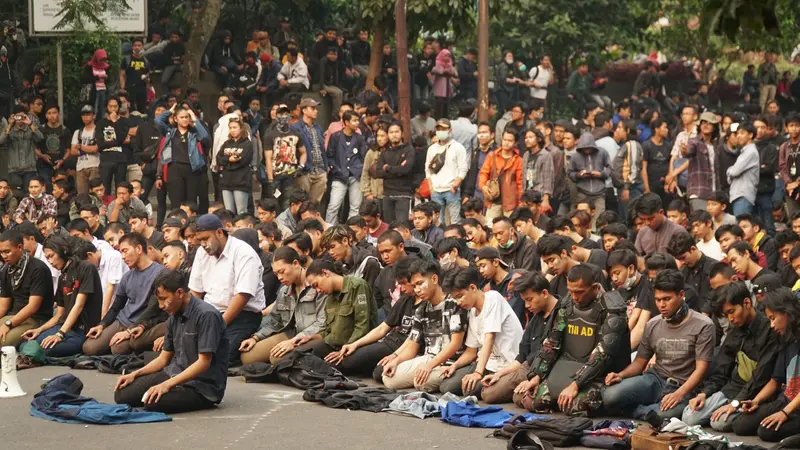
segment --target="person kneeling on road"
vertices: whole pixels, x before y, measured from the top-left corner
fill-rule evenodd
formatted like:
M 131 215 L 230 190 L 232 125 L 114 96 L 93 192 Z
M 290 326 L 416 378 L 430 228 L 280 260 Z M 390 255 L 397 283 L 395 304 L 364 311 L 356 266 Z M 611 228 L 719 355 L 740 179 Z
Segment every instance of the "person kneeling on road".
M 220 312 L 212 305 L 191 295 L 184 275 L 177 271 L 165 270 L 153 282 L 155 294 L 162 309 L 170 315 L 162 351 L 157 358 L 142 368 L 119 378 L 115 386 L 115 402 L 166 413 L 178 413 L 210 408 L 221 401 L 224 395 L 227 379 L 229 345 L 226 325 Z

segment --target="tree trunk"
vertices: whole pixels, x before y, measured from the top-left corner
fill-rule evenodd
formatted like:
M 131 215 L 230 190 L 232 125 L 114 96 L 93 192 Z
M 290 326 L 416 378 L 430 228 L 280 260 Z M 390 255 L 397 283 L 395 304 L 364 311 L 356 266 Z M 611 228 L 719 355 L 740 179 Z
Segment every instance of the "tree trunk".
M 397 0 L 395 11 L 396 23 L 395 30 L 398 79 L 398 104 L 401 121 L 403 125 L 404 141 L 411 143 L 411 130 L 410 87 L 409 78 L 407 34 L 406 13 L 406 0 Z
M 200 74 L 201 61 L 207 45 L 213 35 L 220 17 L 221 6 L 222 0 L 205 0 L 205 5 L 201 10 L 192 17 L 192 24 L 190 34 L 185 46 L 185 58 L 183 66 L 182 83 L 182 88 L 184 92 L 189 88 L 197 84 L 199 80 Z
M 383 52 L 383 45 L 385 37 L 385 27 L 381 25 L 376 25 L 373 35 L 373 41 L 371 49 L 370 64 L 366 82 L 365 89 L 369 91 L 373 87 L 375 78 L 379 75 L 382 66 Z

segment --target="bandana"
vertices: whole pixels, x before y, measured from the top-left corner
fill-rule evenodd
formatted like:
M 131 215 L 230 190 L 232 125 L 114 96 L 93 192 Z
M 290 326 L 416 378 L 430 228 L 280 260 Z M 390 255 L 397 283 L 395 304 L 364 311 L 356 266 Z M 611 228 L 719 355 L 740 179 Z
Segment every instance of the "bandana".
M 689 307 L 685 300 L 685 298 L 680 307 L 672 316 L 668 317 L 661 317 L 669 324 L 679 324 L 685 319 L 689 312 Z
M 24 251 L 22 256 L 18 262 L 13 265 L 9 265 L 7 272 L 10 277 L 12 281 L 13 288 L 15 289 L 19 288 L 28 264 L 30 256 L 27 251 Z

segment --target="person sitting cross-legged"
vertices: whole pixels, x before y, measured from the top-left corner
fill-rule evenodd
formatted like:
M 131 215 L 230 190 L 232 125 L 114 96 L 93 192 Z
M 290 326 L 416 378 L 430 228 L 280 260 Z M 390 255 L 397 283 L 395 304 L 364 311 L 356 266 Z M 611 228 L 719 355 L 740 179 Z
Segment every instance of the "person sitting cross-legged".
M 701 392 L 690 400 L 682 416 L 682 421 L 691 426 L 697 425 L 710 426 L 719 432 L 732 432 L 732 423 L 739 414 L 738 408 L 740 403 L 753 398 L 767 383 L 770 379 L 779 350 L 779 341 L 776 333 L 771 330 L 769 320 L 764 314 L 756 309 L 748 288 L 743 281 L 736 281 L 721 287 L 715 292 L 713 304 L 714 314 L 726 317 L 731 326 L 719 351 L 713 358 L 711 375 L 705 380 Z
M 520 400 L 518 392 L 525 392 L 529 389 L 527 377 L 531 364 L 538 353 L 547 331 L 552 328 L 553 323 L 560 307 L 560 301 L 549 292 L 550 284 L 544 275 L 538 272 L 524 272 L 514 280 L 511 290 L 522 298 L 526 308 L 531 314 L 519 345 L 518 353 L 516 359 L 493 373 L 485 376 L 481 381 L 482 386 L 481 397 L 484 402 L 491 404 L 507 403 L 514 400 L 517 404 Z
M 44 242 L 44 253 L 51 265 L 60 271 L 55 297 L 56 311 L 54 316 L 39 327 L 26 331 L 22 337 L 29 342 L 21 344 L 23 347 L 34 341 L 40 344 L 46 356 L 55 357 L 64 357 L 81 353 L 83 343 L 86 338 L 86 332 L 100 322 L 103 299 L 103 292 L 97 268 L 89 261 L 80 259 L 74 252 L 76 238 L 53 235 Z
M 327 260 L 314 260 L 306 271 L 306 279 L 309 284 L 320 293 L 327 294 L 328 298 L 325 308 L 326 320 L 325 327 L 316 333 L 298 340 L 298 347 L 294 350 L 302 352 L 310 350 L 314 355 L 324 358 L 331 354 L 340 350 L 343 345 L 350 344 L 363 337 L 377 325 L 377 308 L 369 285 L 364 279 L 352 276 L 344 276 L 336 272 L 336 268 L 332 262 Z
M 411 328 L 415 311 L 422 301 L 414 296 L 414 289 L 410 282 L 410 266 L 419 258 L 403 256 L 392 265 L 396 286 L 392 291 L 392 295 L 397 294 L 399 298 L 391 308 L 385 320 L 366 335 L 352 343 L 344 345 L 339 351 L 329 354 L 325 359 L 346 375 L 371 375 L 378 381 L 382 380 L 383 368 L 388 362 L 397 357 L 397 353 L 407 338 Z
M 114 388 L 114 397 L 116 402 L 160 412 L 171 413 L 185 412 L 210 408 L 221 401 L 225 393 L 229 355 L 229 346 L 226 325 L 221 313 L 211 304 L 191 295 L 184 275 L 178 271 L 164 270 L 153 282 L 155 294 L 162 309 L 170 315 L 162 351 L 158 357 L 142 368 L 120 377 Z
M 800 434 L 800 396 L 797 389 L 798 381 L 798 361 L 800 357 L 800 346 L 796 337 L 800 326 L 800 310 L 796 296 L 788 288 L 781 288 L 767 293 L 763 301 L 766 315 L 770 322 L 771 327 L 781 338 L 782 348 L 778 354 L 770 380 L 752 399 L 742 402 L 741 406 L 742 414 L 733 420 L 733 432 L 740 436 L 758 435 L 761 440 L 768 442 L 777 442 L 788 437 Z
M 683 278 L 677 270 L 667 268 L 657 275 L 653 284 L 655 303 L 662 317 L 654 317 L 647 323 L 634 361 L 620 372 L 612 371 L 605 378 L 605 386 L 602 392 L 602 399 L 605 410 L 611 414 L 622 414 L 642 421 L 651 410 L 664 418 L 679 417 L 707 373 L 714 349 L 715 333 L 713 322 L 707 316 L 690 309 L 685 299 Z M 648 362 L 655 354 L 656 362 L 652 369 L 645 370 Z
M 397 357 L 384 365 L 382 381 L 389 389 L 405 389 L 411 387 L 433 393 L 439 389 L 445 369 L 457 359 L 463 351 L 464 338 L 468 324 L 468 312 L 459 307 L 454 299 L 445 295 L 440 283 L 442 271 L 437 262 L 421 260 L 414 263 L 409 270 L 416 297 L 423 301 L 415 312 L 409 337 L 400 349 L 396 351 Z M 423 354 L 417 357 L 421 349 Z
M 469 322 L 466 341 L 466 350 L 456 362 L 445 369 L 443 375 L 446 379 L 440 385 L 440 392 L 448 392 L 458 395 L 481 395 L 482 381 L 485 375 L 494 373 L 514 361 L 523 333 L 522 326 L 510 304 L 501 294 L 493 290 L 485 292 L 480 288 L 483 280 L 478 270 L 472 267 L 451 269 L 446 275 L 446 286 L 461 308 L 469 311 Z

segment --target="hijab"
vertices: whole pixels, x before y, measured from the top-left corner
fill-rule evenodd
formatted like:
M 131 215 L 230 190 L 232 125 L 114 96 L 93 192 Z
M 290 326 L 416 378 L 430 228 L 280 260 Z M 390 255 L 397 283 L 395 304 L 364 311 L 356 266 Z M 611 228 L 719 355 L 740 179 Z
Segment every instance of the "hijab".
M 453 68 L 452 57 L 450 51 L 446 49 L 442 49 L 436 57 L 436 65 L 446 70 Z
M 107 61 L 100 61 L 103 60 L 107 60 L 107 53 L 105 49 L 100 48 L 95 51 L 91 60 L 86 64 L 94 69 L 103 70 L 108 69 L 109 65 Z

